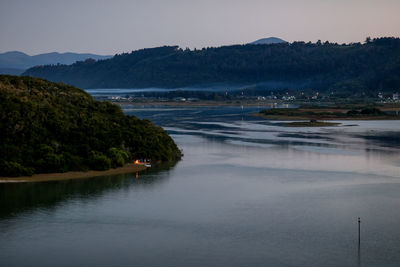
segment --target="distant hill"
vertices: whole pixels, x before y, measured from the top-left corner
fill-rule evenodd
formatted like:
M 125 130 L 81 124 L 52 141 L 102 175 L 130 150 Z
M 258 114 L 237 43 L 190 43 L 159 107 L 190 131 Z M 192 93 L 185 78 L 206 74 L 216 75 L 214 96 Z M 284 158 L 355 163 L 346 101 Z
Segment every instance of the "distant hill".
M 0 68 L 0 74 L 14 75 L 18 75 L 22 74 L 25 70 L 26 69 L 9 68 Z
M 110 58 L 112 56 L 106 56 L 91 54 L 67 53 L 57 53 L 57 52 L 41 54 L 30 56 L 24 53 L 16 51 L 0 53 L 0 74 L 20 74 L 25 70 L 31 67 L 38 65 L 61 64 L 71 64 L 77 61 L 81 61 L 90 58 L 97 60 Z
M 263 38 L 250 43 L 251 44 L 255 45 L 262 44 L 273 44 L 282 43 L 286 43 L 288 42 L 284 40 L 279 38 L 274 37 L 270 37 L 268 38 Z
M 400 39 L 390 37 L 371 40 L 363 44 L 359 43 L 348 44 L 299 42 L 262 45 L 236 45 L 196 50 L 182 49 L 176 46 L 169 46 L 139 50 L 128 53 L 117 55 L 110 59 L 95 62 L 91 61 L 78 62 L 71 65 L 38 66 L 27 70 L 23 75 L 45 78 L 54 81 L 59 81 L 85 88 L 143 88 L 150 87 L 173 88 L 211 84 L 234 84 L 271 82 L 291 84 L 304 84 L 310 88 L 321 90 L 352 91 L 391 91 L 400 89 Z
M 162 162 L 175 161 L 181 157 L 181 153 L 171 137 L 160 127 L 155 126 L 150 120 L 141 120 L 134 116 L 126 116 L 119 106 L 108 102 L 95 101 L 89 94 L 78 88 L 71 86 L 49 82 L 45 80 L 36 78 L 0 75 L 0 137 L 0 176 L 13 176 L 30 175 L 34 173 L 61 172 L 93 169 L 98 170 L 105 170 L 111 167 L 121 166 L 128 162 L 138 158 L 150 159 L 154 162 Z

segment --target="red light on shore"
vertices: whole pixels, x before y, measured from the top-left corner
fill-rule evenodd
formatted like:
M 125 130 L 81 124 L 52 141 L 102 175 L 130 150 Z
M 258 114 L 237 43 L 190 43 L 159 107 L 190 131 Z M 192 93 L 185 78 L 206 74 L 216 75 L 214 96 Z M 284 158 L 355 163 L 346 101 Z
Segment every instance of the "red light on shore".
M 136 164 L 140 164 L 139 160 L 135 160 L 134 163 Z

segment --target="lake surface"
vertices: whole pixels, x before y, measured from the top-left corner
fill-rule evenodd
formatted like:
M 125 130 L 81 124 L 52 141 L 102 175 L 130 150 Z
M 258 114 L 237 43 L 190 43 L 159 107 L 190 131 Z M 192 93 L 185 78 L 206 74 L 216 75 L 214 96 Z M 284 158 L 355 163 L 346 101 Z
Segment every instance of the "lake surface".
M 300 128 L 281 127 L 277 123 L 249 116 L 263 107 L 175 107 L 124 106 L 125 113 L 150 119 L 167 129 L 184 153 L 184 158 L 174 166 L 162 167 L 138 174 L 103 177 L 81 180 L 25 184 L 0 184 L 0 266 L 358 266 L 400 266 L 400 141 L 399 137 L 400 125 L 399 121 L 346 121 L 344 127 Z M 357 245 L 357 217 L 361 217 L 361 249 L 359 255 Z

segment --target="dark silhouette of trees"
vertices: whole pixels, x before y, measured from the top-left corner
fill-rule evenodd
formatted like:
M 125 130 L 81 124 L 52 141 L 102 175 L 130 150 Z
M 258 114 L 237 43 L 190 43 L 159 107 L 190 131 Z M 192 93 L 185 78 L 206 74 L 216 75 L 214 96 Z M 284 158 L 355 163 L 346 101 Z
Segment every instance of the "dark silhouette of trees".
M 373 39 L 367 38 L 365 43 L 340 44 L 319 41 L 315 43 L 295 42 L 289 43 L 258 45 L 238 45 L 204 48 L 200 50 L 182 49 L 176 46 L 168 46 L 149 49 L 144 49 L 117 55 L 110 59 L 93 62 L 80 62 L 70 65 L 60 65 L 38 66 L 27 70 L 23 75 L 41 77 L 54 81 L 60 81 L 85 88 L 130 88 L 161 87 L 174 88 L 188 86 L 218 83 L 253 83 L 269 81 L 306 82 L 314 88 L 321 90 L 361 90 L 372 91 L 377 90 L 388 91 L 400 88 L 400 39 L 391 37 Z

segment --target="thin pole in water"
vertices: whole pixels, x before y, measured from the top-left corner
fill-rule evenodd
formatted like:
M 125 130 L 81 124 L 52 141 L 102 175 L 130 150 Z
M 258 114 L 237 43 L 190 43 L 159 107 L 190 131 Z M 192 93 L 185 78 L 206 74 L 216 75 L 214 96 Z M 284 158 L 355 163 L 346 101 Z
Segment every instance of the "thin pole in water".
M 358 247 L 360 250 L 360 224 L 361 222 L 360 217 L 358 217 Z
M 360 227 L 361 221 L 359 216 L 358 218 L 358 260 L 357 264 L 358 262 L 357 266 L 359 267 L 361 266 L 361 262 L 360 247 Z

